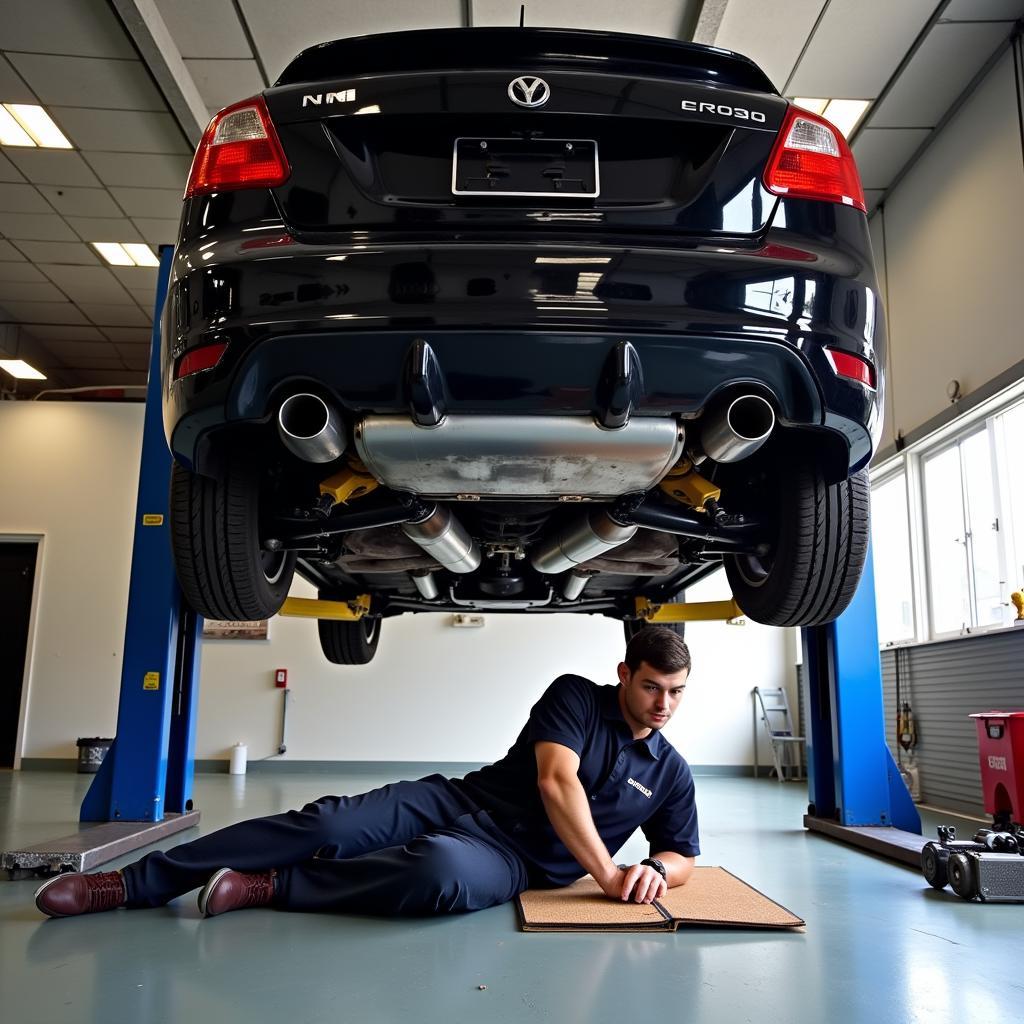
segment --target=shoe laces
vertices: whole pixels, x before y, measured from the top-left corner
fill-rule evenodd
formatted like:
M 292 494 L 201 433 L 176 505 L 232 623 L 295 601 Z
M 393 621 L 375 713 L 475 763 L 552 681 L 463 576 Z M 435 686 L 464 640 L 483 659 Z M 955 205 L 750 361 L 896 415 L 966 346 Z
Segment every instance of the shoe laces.
M 90 909 L 95 910 L 105 910 L 119 907 L 125 902 L 126 896 L 123 879 L 119 872 L 101 872 L 96 874 L 85 876 L 89 894 Z
M 244 891 L 240 902 L 240 906 L 262 905 L 270 902 L 274 895 L 274 878 L 273 873 L 244 874 Z

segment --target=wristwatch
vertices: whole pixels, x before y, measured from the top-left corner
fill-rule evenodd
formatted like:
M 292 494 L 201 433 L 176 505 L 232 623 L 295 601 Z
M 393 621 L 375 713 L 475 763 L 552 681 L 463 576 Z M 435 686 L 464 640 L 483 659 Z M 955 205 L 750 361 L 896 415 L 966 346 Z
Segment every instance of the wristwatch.
M 656 870 L 661 875 L 663 879 L 667 881 L 667 871 L 663 863 L 659 860 L 655 858 L 647 858 L 639 862 L 643 865 L 650 866 Z

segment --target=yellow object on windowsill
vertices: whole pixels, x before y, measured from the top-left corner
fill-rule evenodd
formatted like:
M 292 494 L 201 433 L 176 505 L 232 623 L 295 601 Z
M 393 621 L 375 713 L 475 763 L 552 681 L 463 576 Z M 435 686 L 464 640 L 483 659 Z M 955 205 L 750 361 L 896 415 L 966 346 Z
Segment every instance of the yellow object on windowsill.
M 1015 625 L 1024 625 L 1024 592 L 1020 591 L 1016 591 L 1011 594 L 1011 601 L 1017 610 L 1017 614 L 1015 620 Z

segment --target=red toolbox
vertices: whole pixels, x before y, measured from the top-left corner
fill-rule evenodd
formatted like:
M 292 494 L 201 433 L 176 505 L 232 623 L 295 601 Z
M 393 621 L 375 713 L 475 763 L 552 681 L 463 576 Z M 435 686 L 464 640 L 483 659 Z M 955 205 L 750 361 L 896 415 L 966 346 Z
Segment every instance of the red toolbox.
M 1005 712 L 1001 711 L 991 711 L 970 715 L 977 722 L 979 751 L 985 811 L 995 817 L 1000 814 L 1008 816 L 1009 821 L 1024 823 L 1024 711 Z

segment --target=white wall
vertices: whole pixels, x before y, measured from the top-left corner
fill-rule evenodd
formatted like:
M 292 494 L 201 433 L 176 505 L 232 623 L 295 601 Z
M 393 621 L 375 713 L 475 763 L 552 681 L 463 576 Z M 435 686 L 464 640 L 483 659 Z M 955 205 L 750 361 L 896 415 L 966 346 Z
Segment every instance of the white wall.
M 878 255 L 883 216 L 888 274 L 887 308 L 890 342 L 888 384 L 891 402 L 885 445 L 897 430 L 905 435 L 949 407 L 946 388 L 952 378 L 960 381 L 964 397 L 1024 359 L 1024 287 L 1024 169 L 1012 54 L 1007 52 L 885 203 L 884 211 L 874 217 L 872 237 Z
M 409 615 L 385 621 L 379 653 L 369 666 L 340 668 L 322 659 L 313 620 L 273 619 L 268 641 L 204 641 L 202 656 L 197 758 L 224 758 L 235 741 L 247 742 L 251 759 L 274 753 L 279 739 L 282 693 L 273 687 L 273 669 L 288 668 L 291 693 L 286 760 L 483 761 L 498 757 L 514 739 L 532 703 L 554 675 L 571 670 L 610 683 L 622 649 L 621 624 L 600 616 L 487 616 L 483 629 L 453 629 L 444 615 Z M 0 414 L 0 536 L 41 535 L 43 540 L 33 644 L 29 654 L 26 728 L 20 755 L 35 758 L 71 758 L 77 736 L 113 735 L 120 674 L 143 412 L 142 406 L 74 403 L 1 403 Z M 752 763 L 750 692 L 753 685 L 793 685 L 793 673 L 786 631 L 701 622 L 688 627 L 695 666 L 680 712 L 665 732 L 693 764 L 740 765 Z M 690 600 L 726 597 L 724 577 L 720 574 L 692 590 Z M 312 589 L 300 580 L 294 593 L 312 597 Z

